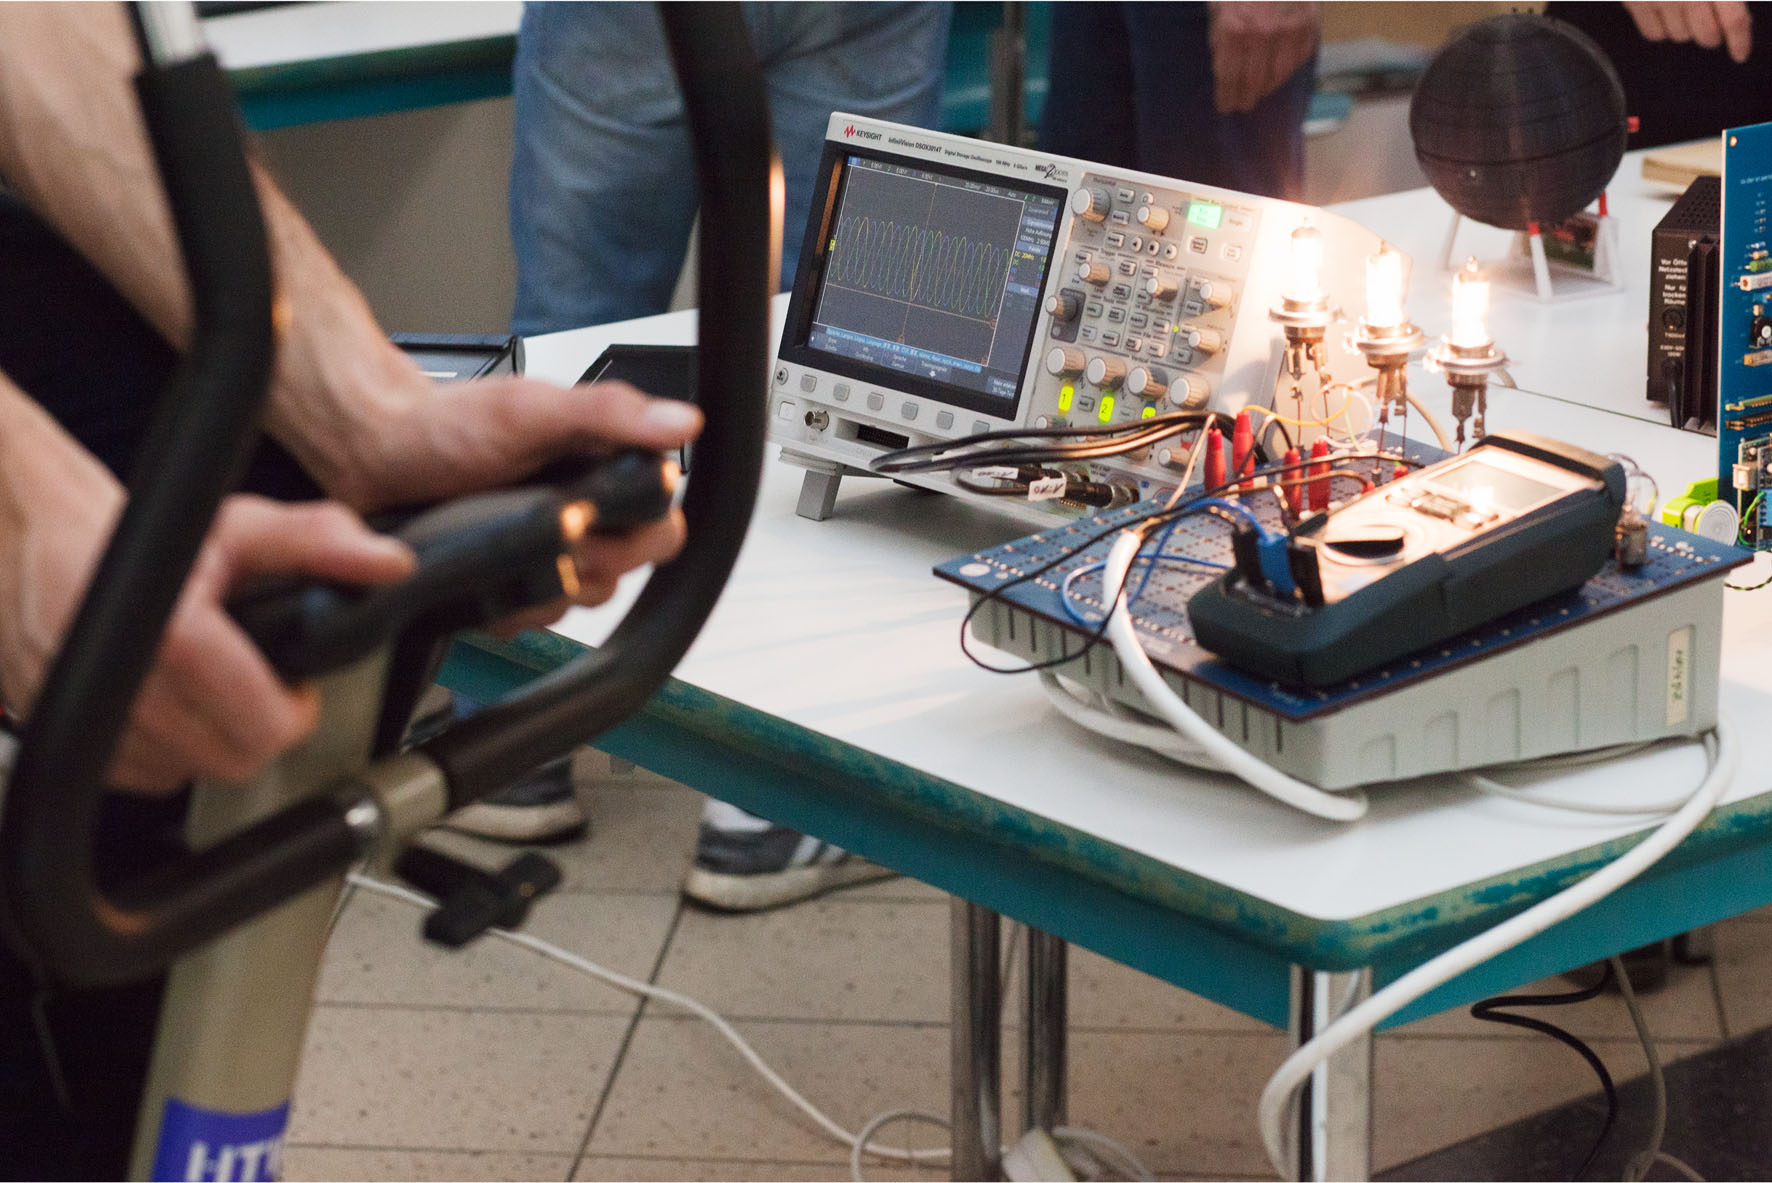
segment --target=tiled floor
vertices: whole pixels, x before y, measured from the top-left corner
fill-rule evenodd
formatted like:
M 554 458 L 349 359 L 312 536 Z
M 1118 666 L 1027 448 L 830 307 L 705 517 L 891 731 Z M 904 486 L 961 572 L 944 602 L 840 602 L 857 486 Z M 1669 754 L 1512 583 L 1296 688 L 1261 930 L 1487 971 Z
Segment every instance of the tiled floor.
M 418 940 L 416 910 L 357 891 L 343 910 L 324 971 L 284 1162 L 288 1179 L 847 1179 L 847 1152 L 758 1079 L 708 1025 L 655 1003 L 646 1003 L 499 940 L 448 955 Z M 892 879 L 763 916 L 717 916 L 681 906 L 675 890 L 690 849 L 701 797 L 643 772 L 602 778 L 585 797 L 594 821 L 591 839 L 551 851 L 568 872 L 563 890 L 539 904 L 528 931 L 617 970 L 695 996 L 722 1013 L 792 1085 L 852 1130 L 885 1109 L 947 1110 L 948 898 L 924 885 Z M 1253 1119 L 1256 1095 L 1285 1052 L 1285 1038 L 1265 1026 L 1088 953 L 1072 951 L 1070 1119 L 1127 1143 L 1164 1178 L 1269 1178 Z M 1376 1056 L 1375 1167 L 1380 1171 L 1595 1091 L 1593 1076 L 1572 1052 L 1548 1039 L 1451 1013 L 1381 1036 Z M 1714 965 L 1677 969 L 1669 987 L 1646 998 L 1648 1020 L 1665 1059 L 1676 1060 L 1772 1023 L 1772 915 L 1757 914 L 1718 926 Z M 1594 1046 L 1620 1081 L 1642 1072 L 1643 1060 L 1620 1002 L 1607 997 L 1555 1015 Z M 1006 1039 L 1005 1121 L 1017 1121 L 1016 1040 Z M 934 1144 L 941 1134 L 898 1125 L 890 1135 Z M 870 1178 L 917 1178 L 910 1169 L 875 1163 Z

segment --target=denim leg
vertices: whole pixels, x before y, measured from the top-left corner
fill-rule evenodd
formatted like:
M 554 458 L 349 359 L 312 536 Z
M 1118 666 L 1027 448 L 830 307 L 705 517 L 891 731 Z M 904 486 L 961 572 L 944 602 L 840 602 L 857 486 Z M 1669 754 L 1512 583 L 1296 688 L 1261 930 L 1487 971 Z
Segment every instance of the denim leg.
M 947 3 L 748 3 L 743 6 L 751 36 L 765 70 L 774 131 L 783 162 L 786 184 L 781 287 L 791 288 L 806 229 L 829 117 L 836 110 L 930 129 L 939 127 L 941 90 L 951 6 Z
M 647 315 L 666 310 L 680 270 L 696 208 L 694 173 L 679 94 L 655 5 L 633 3 L 532 3 L 525 5 L 514 72 L 515 123 L 509 212 L 518 273 L 513 332 L 534 334 Z
M 628 3 L 572 4 L 526 4 L 513 80 L 516 119 L 509 214 L 518 269 L 514 332 L 538 333 L 664 311 L 681 268 L 696 205 L 693 168 L 678 90 L 654 6 Z M 787 178 L 782 283 L 791 285 L 829 116 L 835 109 L 929 127 L 937 122 L 950 5 L 946 3 L 850 4 L 753 4 L 744 5 L 745 20 L 768 82 L 771 112 Z

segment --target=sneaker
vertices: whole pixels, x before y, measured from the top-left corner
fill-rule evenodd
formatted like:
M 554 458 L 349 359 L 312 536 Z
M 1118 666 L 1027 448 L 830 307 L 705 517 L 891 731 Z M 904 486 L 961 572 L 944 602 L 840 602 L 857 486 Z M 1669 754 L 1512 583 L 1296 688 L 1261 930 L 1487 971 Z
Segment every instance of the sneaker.
M 522 844 L 545 844 L 562 842 L 580 837 L 588 831 L 589 820 L 575 794 L 571 771 L 571 760 L 568 756 L 544 766 L 528 777 L 448 816 L 441 824 L 450 829 L 493 840 Z
M 764 910 L 807 899 L 831 890 L 890 877 L 897 873 L 813 837 L 773 823 L 711 798 L 704 807 L 693 864 L 681 889 L 687 898 L 716 910 L 738 912 Z

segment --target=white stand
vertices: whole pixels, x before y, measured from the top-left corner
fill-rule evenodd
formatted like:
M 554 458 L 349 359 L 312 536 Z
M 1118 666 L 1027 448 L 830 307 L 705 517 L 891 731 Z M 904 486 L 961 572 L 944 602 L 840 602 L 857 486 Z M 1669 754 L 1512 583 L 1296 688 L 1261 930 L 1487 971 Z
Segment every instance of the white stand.
M 1515 234 L 1506 257 L 1496 260 L 1487 260 L 1482 263 L 1495 287 L 1521 293 L 1546 303 L 1615 293 L 1624 290 L 1624 280 L 1619 268 L 1618 228 L 1616 218 L 1601 214 L 1597 220 L 1594 264 L 1591 270 L 1574 263 L 1547 258 L 1538 229 Z M 1464 218 L 1454 211 L 1442 254 L 1442 266 L 1450 271 L 1457 266 L 1457 241 Z

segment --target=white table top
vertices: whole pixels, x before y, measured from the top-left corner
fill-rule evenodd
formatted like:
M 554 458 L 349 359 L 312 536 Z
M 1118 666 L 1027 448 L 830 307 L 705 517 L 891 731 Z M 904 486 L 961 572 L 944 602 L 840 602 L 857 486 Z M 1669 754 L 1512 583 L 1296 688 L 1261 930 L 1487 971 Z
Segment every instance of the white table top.
M 517 0 L 409 0 L 399 3 L 368 1 L 359 3 L 294 4 L 209 18 L 203 22 L 204 31 L 219 60 L 229 71 L 407 49 L 516 34 L 523 5 Z
M 1375 789 L 1368 818 L 1343 826 L 1303 816 L 1230 778 L 1202 775 L 1100 739 L 1068 723 L 1048 705 L 1034 679 L 992 675 L 969 664 L 955 642 L 966 593 L 931 576 L 934 563 L 1026 534 L 1027 526 L 978 507 L 877 482 L 847 479 L 833 519 L 818 524 L 793 514 L 802 470 L 770 460 L 750 536 L 723 600 L 674 676 L 683 681 L 1308 917 L 1330 920 L 1358 917 L 1562 856 L 1643 827 L 1492 799 L 1444 780 Z M 1492 401 L 1493 427 L 1524 427 L 1639 458 L 1667 486 L 1704 475 L 1714 463 L 1713 441 L 1636 419 L 1525 393 Z M 695 313 L 679 313 L 533 339 L 528 344 L 528 372 L 559 381 L 574 380 L 608 343 L 677 343 L 692 339 Z M 1574 798 L 1658 800 L 1698 783 L 1704 765 L 1695 745 L 1561 776 L 1557 791 Z M 1765 674 L 1772 619 L 1732 592 L 1724 708 L 1746 724 L 1772 708 L 1772 678 Z M 1749 729 L 1732 801 L 1772 788 L 1772 735 Z M 555 631 L 594 644 L 612 624 L 626 596 L 610 606 L 570 614 Z
M 1543 303 L 1494 288 L 1489 323 L 1492 336 L 1513 361 L 1510 373 L 1522 388 L 1663 423 L 1669 422 L 1666 407 L 1645 399 L 1649 263 L 1652 231 L 1682 191 L 1678 187 L 1642 178 L 1642 151 L 1627 153 L 1608 189 L 1609 210 L 1619 228 L 1619 268 L 1625 285 L 1622 291 Z M 1333 208 L 1387 238 L 1414 260 L 1408 306 L 1413 319 L 1433 338 L 1450 328 L 1450 273 L 1440 265 L 1454 211 L 1432 189 L 1422 188 L 1344 203 Z M 1459 228 L 1455 264 L 1471 254 L 1484 261 L 1505 257 L 1513 233 L 1467 221 Z

